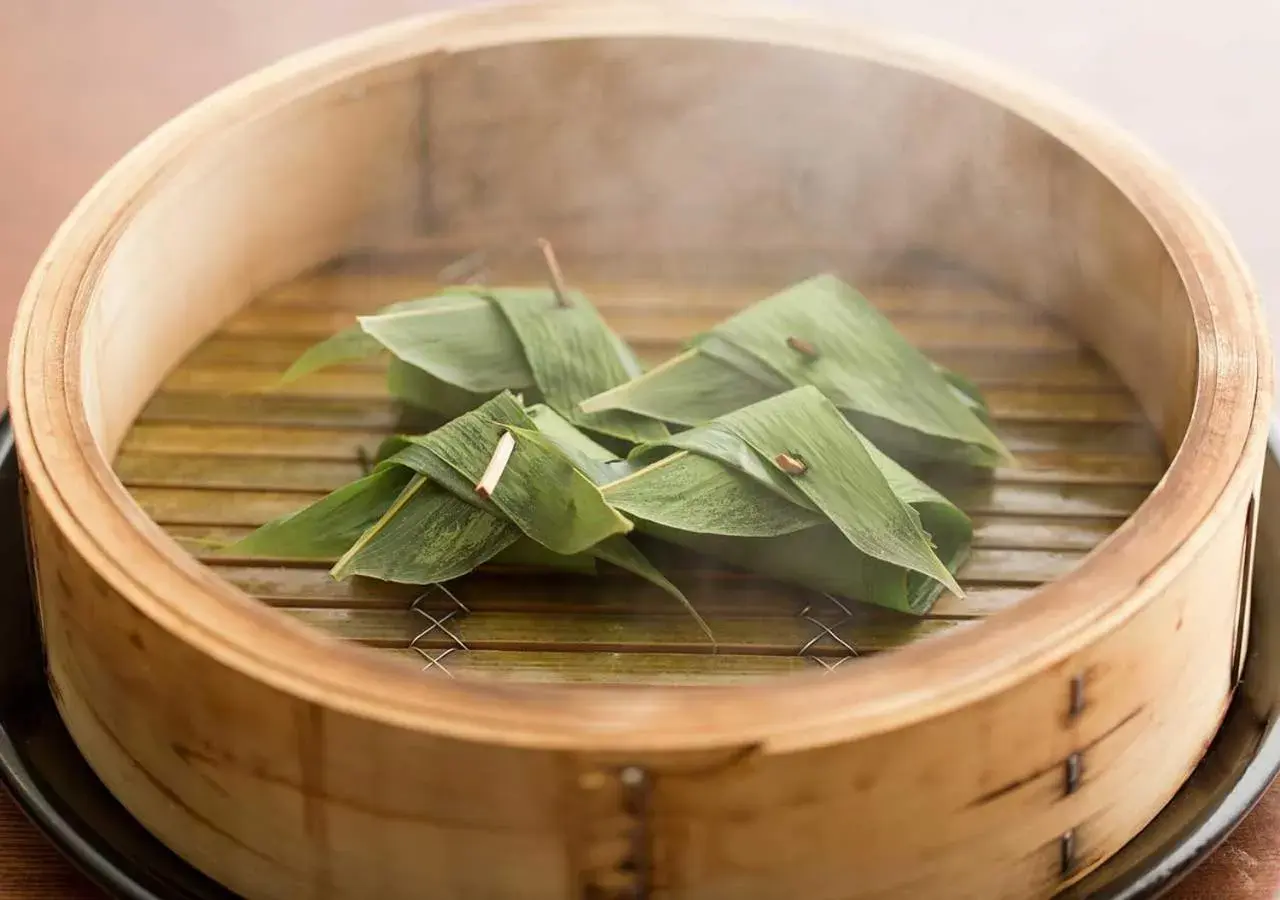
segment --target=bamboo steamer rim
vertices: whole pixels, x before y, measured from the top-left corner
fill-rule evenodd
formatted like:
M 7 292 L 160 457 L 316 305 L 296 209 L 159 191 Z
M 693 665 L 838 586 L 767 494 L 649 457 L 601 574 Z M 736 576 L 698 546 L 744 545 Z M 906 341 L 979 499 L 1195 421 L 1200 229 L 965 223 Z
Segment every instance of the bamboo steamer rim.
M 553 0 L 415 17 L 345 38 L 285 60 L 225 88 L 169 121 L 121 160 L 92 188 L 57 232 L 29 281 L 19 308 L 9 362 L 10 406 L 25 479 L 66 540 L 113 589 L 171 634 L 242 674 L 320 706 L 410 729 L 529 748 L 629 752 L 751 746 L 777 752 L 855 739 L 953 711 L 1053 667 L 1127 621 L 1179 572 L 1235 504 L 1255 486 L 1243 462 L 1261 451 L 1272 388 L 1269 342 L 1251 279 L 1222 227 L 1173 175 L 1125 135 L 1057 93 L 945 46 L 751 4 L 673 5 L 591 0 Z M 958 630 L 828 675 L 817 673 L 744 687 L 670 687 L 494 684 L 423 677 L 417 670 L 322 635 L 261 605 L 196 562 L 143 513 L 114 474 L 91 434 L 80 389 L 82 333 L 94 282 L 134 209 L 146 200 L 148 190 L 179 170 L 193 147 L 237 123 L 275 112 L 319 87 L 430 53 L 567 37 L 704 37 L 852 56 L 950 83 L 1019 115 L 1075 150 L 1119 188 L 1163 241 L 1189 294 L 1197 333 L 1198 369 L 1193 411 L 1183 442 L 1162 480 L 1127 522 L 1068 575 L 977 627 Z

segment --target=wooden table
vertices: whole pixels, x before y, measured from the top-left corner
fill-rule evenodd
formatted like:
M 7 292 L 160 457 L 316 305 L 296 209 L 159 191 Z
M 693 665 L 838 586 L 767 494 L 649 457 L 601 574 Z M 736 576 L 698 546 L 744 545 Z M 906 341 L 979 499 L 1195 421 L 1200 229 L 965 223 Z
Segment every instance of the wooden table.
M 0 334 L 8 335 L 18 294 L 43 245 L 79 196 L 115 159 L 160 122 L 217 87 L 282 55 L 338 34 L 430 7 L 467 5 L 470 0 L 431 4 L 422 0 L 291 0 L 222 0 L 216 3 L 176 3 L 169 0 L 0 0 L 0 249 Z M 1223 848 L 1174 893 L 1175 900 L 1270 900 L 1280 894 L 1280 791 L 1277 787 Z M 55 854 L 6 798 L 0 794 L 0 900 L 87 900 L 101 896 Z

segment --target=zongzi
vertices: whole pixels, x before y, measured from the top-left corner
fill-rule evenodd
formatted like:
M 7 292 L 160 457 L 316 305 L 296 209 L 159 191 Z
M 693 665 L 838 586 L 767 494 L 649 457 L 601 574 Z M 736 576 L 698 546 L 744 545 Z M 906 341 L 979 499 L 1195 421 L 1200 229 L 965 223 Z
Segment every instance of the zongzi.
M 659 439 L 668 433 L 663 422 L 619 409 L 586 413 L 579 408 L 580 401 L 641 375 L 641 368 L 632 350 L 611 330 L 582 293 L 554 288 L 534 288 L 462 286 L 447 288 L 434 295 L 385 307 L 376 314 L 357 317 L 357 324 L 310 348 L 284 374 L 283 381 L 292 381 L 329 366 L 390 352 L 392 359 L 388 374 L 389 393 L 410 404 L 450 419 L 471 410 L 501 390 L 519 392 L 531 400 L 541 399 L 571 422 L 603 438 L 628 444 Z
M 692 611 L 689 601 L 626 539 L 635 524 L 606 502 L 594 483 L 543 433 L 512 394 L 506 391 L 428 434 L 395 439 L 384 446 L 384 456 L 371 474 L 335 491 L 306 508 L 264 525 L 224 551 L 231 554 L 331 561 L 334 578 L 361 575 L 381 580 L 426 585 L 452 580 L 488 562 L 534 561 L 558 568 L 581 569 L 601 560 L 636 574 L 671 594 Z M 512 445 L 499 483 L 479 492 L 497 447 L 508 434 Z
M 634 470 L 600 489 L 608 502 L 634 520 L 642 531 L 742 567 L 829 593 L 917 614 L 926 612 L 944 588 L 962 594 L 953 574 L 967 557 L 973 527 L 963 512 L 871 444 L 814 386 L 798 388 L 751 405 L 664 441 L 635 448 L 629 460 Z
M 689 605 L 683 594 L 651 565 L 626 536 L 634 529 L 743 567 L 818 590 L 917 614 L 925 612 L 944 588 L 960 593 L 953 574 L 967 552 L 973 529 L 964 514 L 870 444 L 816 388 L 803 386 L 738 410 L 702 427 L 637 447 L 627 460 L 616 456 L 545 405 L 526 410 L 507 392 L 429 434 L 394 439 L 373 472 L 299 512 L 266 525 L 229 549 L 235 553 L 339 558 L 332 573 L 425 584 L 453 579 L 510 551 L 528 556 L 531 544 L 548 564 L 572 567 L 576 559 L 604 560 L 648 579 Z
M 582 402 L 582 412 L 628 412 L 678 426 L 698 426 L 743 407 L 799 386 L 812 385 L 829 398 L 869 440 L 903 462 L 943 461 L 990 467 L 1011 462 L 1011 457 L 989 426 L 979 391 L 966 380 L 934 364 L 907 341 L 864 296 L 832 275 L 822 275 L 807 280 L 753 305 L 692 340 L 688 350 L 643 375 Z

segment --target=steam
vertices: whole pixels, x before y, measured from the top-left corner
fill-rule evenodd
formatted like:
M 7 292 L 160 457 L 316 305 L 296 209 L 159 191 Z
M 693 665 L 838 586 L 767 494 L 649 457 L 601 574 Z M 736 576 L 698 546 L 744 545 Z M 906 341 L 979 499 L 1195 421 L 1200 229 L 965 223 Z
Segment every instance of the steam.
M 530 246 L 534 236 L 550 237 L 572 275 L 574 271 L 655 281 L 740 283 L 763 292 L 829 270 L 861 286 L 928 277 L 921 264 L 943 263 L 992 288 L 1042 309 L 1120 362 L 1122 374 L 1172 448 L 1189 409 L 1170 407 L 1140 369 L 1151 362 L 1121 351 L 1097 305 L 1129 302 L 1124 290 L 1154 295 L 1177 276 L 1149 226 L 1114 186 L 1057 139 L 995 104 L 938 80 L 858 59 L 780 46 L 678 38 L 600 38 L 539 42 L 467 51 L 434 63 L 421 88 L 422 227 L 430 234 L 455 236 L 461 253 L 479 247 Z M 1183 334 L 1161 352 L 1180 352 Z
M 496 48 L 477 52 L 444 67 L 428 98 L 430 132 L 438 137 L 428 151 L 435 220 L 456 230 L 500 233 L 550 229 L 566 245 L 677 256 L 693 251 L 740 249 L 743 264 L 758 268 L 765 255 L 805 248 L 857 278 L 866 269 L 909 250 L 964 208 L 972 216 L 974 171 L 990 171 L 1000 151 L 1001 111 L 914 75 L 852 60 L 786 48 L 678 39 L 610 39 Z M 775 272 L 785 279 L 812 272 Z

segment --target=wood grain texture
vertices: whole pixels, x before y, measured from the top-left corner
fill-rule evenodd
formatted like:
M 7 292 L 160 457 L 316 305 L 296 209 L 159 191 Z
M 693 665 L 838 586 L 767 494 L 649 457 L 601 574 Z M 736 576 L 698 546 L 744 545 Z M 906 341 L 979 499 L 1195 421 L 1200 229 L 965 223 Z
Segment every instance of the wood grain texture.
M 1280 887 L 1280 787 L 1269 792 L 1259 806 L 1222 847 L 1169 893 L 1168 900 L 1273 900 Z M 105 895 L 71 867 L 27 821 L 6 795 L 0 792 L 0 887 L 6 900 L 106 900 Z
M 0 895 L 7 900 L 102 900 L 103 895 L 69 865 L 28 821 L 5 793 L 0 790 Z
M 1171 447 L 1183 428 L 1192 436 L 1186 451 L 1156 491 L 1183 514 L 1162 519 L 1140 513 L 1111 545 L 1124 556 L 1145 588 L 1132 603 L 1117 581 L 1102 578 L 1101 554 L 1037 598 L 962 634 L 944 636 L 929 648 L 930 664 L 913 648 L 865 663 L 857 679 L 830 679 L 803 692 L 813 710 L 785 691 L 762 695 L 751 717 L 761 722 L 784 709 L 802 731 L 772 738 L 759 756 L 726 756 L 705 750 L 717 739 L 734 748 L 745 735 L 742 715 L 697 693 L 682 694 L 681 707 L 706 706 L 696 750 L 684 738 L 681 752 L 649 749 L 627 755 L 661 774 L 653 808 L 655 869 L 713 897 L 714 884 L 731 885 L 743 897 L 739 880 L 752 871 L 752 890 L 769 889 L 769 864 L 795 878 L 834 883 L 833 859 L 822 845 L 797 846 L 785 838 L 830 820 L 853 795 L 843 792 L 813 802 L 802 772 L 829 760 L 831 770 L 849 775 L 848 788 L 860 801 L 906 791 L 906 772 L 890 772 L 874 783 L 859 782 L 857 770 L 868 770 L 872 756 L 910 764 L 913 785 L 923 770 L 942 781 L 938 804 L 962 799 L 953 791 L 990 782 L 986 795 L 999 789 L 1021 764 L 1045 766 L 1068 752 L 1077 740 L 1097 740 L 1100 776 L 1067 804 L 1040 807 L 1035 792 L 1049 783 L 1027 782 L 1030 794 L 996 794 L 1038 812 L 1019 816 L 1020 832 L 1009 838 L 1035 850 L 1010 868 L 992 864 L 1017 849 L 1000 842 L 984 845 L 991 857 L 939 852 L 924 876 L 998 897 L 990 878 L 1045 887 L 1050 883 L 1055 834 L 1075 822 L 1082 831 L 1080 865 L 1086 867 L 1140 824 L 1138 806 L 1154 808 L 1197 754 L 1219 711 L 1227 673 L 1216 662 L 1230 651 L 1231 604 L 1223 600 L 1222 573 L 1238 570 L 1250 466 L 1257 463 L 1261 440 L 1245 438 L 1257 408 L 1265 408 L 1266 378 L 1256 376 L 1258 348 L 1239 341 L 1257 330 L 1256 311 L 1246 302 L 1227 301 L 1248 290 L 1213 226 L 1179 200 L 1176 186 L 1159 173 L 1140 167 L 1104 131 L 1079 126 L 1020 93 L 953 66 L 912 58 L 910 65 L 946 70 L 947 76 L 1019 110 L 1084 151 L 1091 162 L 1065 160 L 1066 186 L 1079 179 L 1088 189 L 1043 198 L 1066 199 L 1068 215 L 1049 218 L 1075 229 L 1051 247 L 1071 247 L 1096 225 L 1087 217 L 1122 203 L 1126 191 L 1108 192 L 1107 177 L 1129 187 L 1128 196 L 1140 198 L 1142 216 L 1115 213 L 1120 235 L 1108 235 L 1102 256 L 1091 263 L 1095 287 L 1117 275 L 1116 266 L 1127 261 L 1139 272 L 1159 271 L 1124 283 L 1124 297 L 1149 303 L 1152 319 L 1112 317 L 1113 333 L 1094 335 L 1115 303 L 1104 291 L 1076 310 L 1077 328 L 1103 348 Z M 77 513 L 99 521 L 91 542 L 82 535 L 60 544 L 73 521 L 47 480 L 40 478 L 33 520 L 42 545 L 63 563 L 60 579 L 42 565 L 41 587 L 63 713 L 114 789 L 153 827 L 179 844 L 182 851 L 238 882 L 290 897 L 339 892 L 352 885 L 352 870 L 326 851 L 366 833 L 369 808 L 338 803 L 351 797 L 344 792 L 364 780 L 369 770 L 355 759 L 401 762 L 411 755 L 424 769 L 393 798 L 376 789 L 366 798 L 381 818 L 403 811 L 398 804 L 428 792 L 446 799 L 422 828 L 441 829 L 474 823 L 454 804 L 450 790 L 479 791 L 491 824 L 512 826 L 503 833 L 509 858 L 531 863 L 524 882 L 554 891 L 565 885 L 565 872 L 553 864 L 562 852 L 573 878 L 605 879 L 612 870 L 609 791 L 575 806 L 553 801 L 577 796 L 575 787 L 597 783 L 590 766 L 623 760 L 607 751 L 632 750 L 643 732 L 645 742 L 672 741 L 678 732 L 658 727 L 663 701 L 646 707 L 642 724 L 633 718 L 639 710 L 603 693 L 560 695 L 550 689 L 522 696 L 517 706 L 498 692 L 486 695 L 485 714 L 501 714 L 503 741 L 530 741 L 534 723 L 558 723 L 557 741 L 581 734 L 581 722 L 589 720 L 601 755 L 567 759 L 564 769 L 552 765 L 545 745 L 513 755 L 468 742 L 465 784 L 431 782 L 427 774 L 463 760 L 457 729 L 471 729 L 467 741 L 496 736 L 475 719 L 476 710 L 456 704 L 450 709 L 449 737 L 393 736 L 409 720 L 426 727 L 431 702 L 447 705 L 453 690 L 411 690 L 413 704 L 396 693 L 405 686 L 390 670 L 334 648 L 328 670 L 308 673 L 311 684 L 281 669 L 288 656 L 269 651 L 314 645 L 276 617 L 256 616 L 234 592 L 220 591 L 193 566 L 175 566 L 170 547 L 146 540 L 148 577 L 142 585 L 116 569 L 100 574 L 118 555 L 90 548 L 141 533 L 156 539 L 157 532 L 136 514 L 123 515 L 109 477 L 100 478 L 106 463 L 86 458 L 78 472 L 61 472 L 59 490 L 85 489 Z M 153 320 L 126 319 L 149 335 L 168 334 L 167 358 L 130 359 L 121 345 L 58 360 L 72 372 L 109 363 L 124 366 L 110 393 L 85 396 L 84 420 L 61 422 L 90 451 L 95 439 L 110 452 L 162 372 L 200 337 L 265 281 L 294 273 L 301 257 L 317 255 L 338 236 L 331 229 L 354 212 L 347 190 L 358 190 L 358 172 L 319 169 L 336 196 L 318 193 L 323 211 L 281 207 L 280 217 L 238 241 L 221 241 L 216 215 L 205 233 L 175 238 L 165 258 L 181 257 L 184 248 L 201 247 L 203 271 L 172 272 L 150 288 L 157 295 L 182 296 L 199 315 L 155 305 Z M 1098 665 L 1102 699 L 1080 718 L 1078 734 L 1064 732 L 1056 715 L 1070 677 L 1056 669 L 1039 679 L 1028 678 L 1042 670 L 993 657 L 986 642 L 1020 629 L 1023 637 L 1036 632 L 1060 662 Z M 948 251 L 1020 260 L 1022 268 L 1010 274 L 1026 298 L 1053 310 L 1064 298 L 1049 296 L 1032 279 L 1037 270 L 1052 284 L 1066 260 L 1017 254 L 1021 238 L 1006 224 L 983 217 L 967 237 L 993 237 L 976 248 L 955 229 Z M 932 729 L 951 724 L 958 741 L 978 741 L 996 709 L 1012 715 L 1011 731 L 997 730 L 998 746 L 1028 745 L 1021 759 L 978 773 L 980 754 L 965 754 L 955 774 L 927 748 L 947 743 Z M 161 142 L 119 171 L 62 246 L 77 246 L 89 233 L 100 235 L 109 227 L 107 209 L 122 209 L 154 162 L 173 162 Z M 125 272 L 153 267 L 146 241 L 123 241 L 112 251 L 116 264 L 91 293 L 99 330 L 127 311 Z M 189 715 L 192 692 L 221 697 L 217 709 L 253 730 L 265 759 L 222 756 L 218 733 Z M 216 655 L 168 640 L 179 620 L 229 627 L 237 618 L 255 622 L 254 660 L 222 642 Z M 1191 708 L 1201 726 L 1170 730 L 1173 707 L 1153 700 L 1148 720 L 1114 704 L 1136 691 L 1177 690 L 1177 711 L 1183 725 Z M 1118 341 L 1143 330 L 1143 321 L 1168 323 L 1147 371 L 1135 359 L 1120 360 Z M 420 867 L 425 842 L 408 825 L 384 842 L 370 872 L 413 856 Z M 475 885 L 462 847 L 430 858 L 441 885 L 446 890 Z M 577 814 L 560 836 L 568 847 L 529 840 L 534 824 L 547 826 L 545 803 Z M 1151 754 L 1120 754 L 1121 743 L 1106 740 L 1141 720 L 1143 735 L 1166 751 L 1155 765 Z M 198 180 L 154 182 L 162 197 L 189 216 L 200 195 Z M 908 714 L 890 698 L 891 688 L 913 698 L 929 676 L 930 711 L 942 725 Z M 252 251 L 273 234 L 297 238 L 297 257 L 258 258 Z M 269 129 L 245 136 L 256 165 L 277 166 Z M 210 785 L 255 799 L 270 814 L 250 822 Z M 498 20 L 484 15 L 467 27 L 494 34 L 546 24 L 537 20 Z M 829 34 L 808 33 L 801 41 L 792 22 L 767 28 L 769 38 L 831 47 Z M 255 856 L 256 828 L 294 837 L 280 842 L 273 860 Z M 46 346 L 26 346 L 35 369 L 40 355 L 63 347 L 68 335 L 58 315 Z M 1089 629 L 1071 632 L 1084 606 L 1071 604 L 1070 584 L 1089 589 Z M 80 285 L 88 255 L 71 254 L 57 280 Z M 826 755 L 826 746 L 857 733 L 866 738 L 842 762 Z M 185 676 L 181 698 L 174 686 L 149 677 L 150 665 L 179 669 Z M 872 873 L 870 882 L 888 891 L 919 893 L 921 885 L 876 880 L 893 879 L 887 868 Z M 64 415 L 45 407 L 35 390 L 20 393 L 14 409 Z M 185 763 L 149 738 L 158 728 L 173 736 L 187 755 Z M 977 187 L 989 211 L 1016 182 Z M 1038 151 L 999 170 L 1043 174 Z M 1198 565 L 1192 566 L 1188 551 L 1169 555 L 1172 545 L 1198 531 Z M 1149 636 L 1167 637 L 1156 654 L 1134 643 L 1129 623 Z M 149 650 L 131 655 L 106 635 L 133 635 Z M 262 193 L 253 171 L 234 167 L 219 171 Z M 749 813 L 752 801 L 788 813 L 772 823 Z M 127 583 L 131 600 L 147 608 L 111 604 L 111 587 Z M 905 806 L 916 818 L 934 821 L 951 818 L 939 808 Z M 1103 797 L 1122 797 L 1092 818 L 1082 806 Z M 338 673 L 361 669 L 360 700 Z M 983 817 L 955 817 L 956 828 L 986 828 Z M 1202 678 L 1182 685 L 1176 675 L 1200 664 Z M 693 841 L 677 841 L 683 823 L 697 823 Z M 208 275 L 238 269 L 235 283 L 219 283 Z M 568 791 L 563 797 L 527 793 L 530 786 Z M 995 117 L 998 128 L 1018 133 L 1016 120 Z M 200 632 L 206 649 L 219 642 L 215 629 Z M 61 467 L 64 458 L 44 455 L 39 466 Z M 162 603 L 165 595 L 184 598 L 181 611 Z M 343 143 L 343 130 L 325 127 L 321 134 Z M 196 596 L 216 596 L 219 608 L 202 607 Z M 501 797 L 484 793 L 500 781 L 508 790 Z M 1181 578 L 1175 591 L 1156 571 Z M 1242 442 L 1229 450 L 1220 445 L 1227 434 Z M 340 105 L 321 104 L 326 115 L 339 115 Z M 368 697 L 378 694 L 384 710 L 377 714 Z M 33 469 L 29 434 L 23 463 Z M 1242 379 L 1246 387 L 1233 390 L 1223 379 Z M 192 758 L 208 762 L 192 777 Z M 1175 259 L 1161 257 L 1162 246 L 1173 246 Z M 1210 335 L 1190 326 L 1212 322 Z M 210 111 L 211 126 L 229 124 Z M 234 140 L 220 145 L 238 158 Z M 750 859 L 734 848 L 756 848 Z M 1172 629 L 1186 612 L 1186 629 Z M 785 850 L 782 859 L 759 850 Z M 1107 178 L 1089 174 L 1100 165 Z

